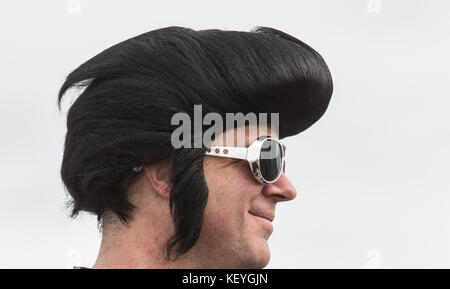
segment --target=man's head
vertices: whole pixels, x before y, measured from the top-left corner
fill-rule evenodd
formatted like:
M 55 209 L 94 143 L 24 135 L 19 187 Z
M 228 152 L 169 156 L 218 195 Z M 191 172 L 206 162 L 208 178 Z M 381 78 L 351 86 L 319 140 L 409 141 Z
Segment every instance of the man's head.
M 171 143 L 171 133 L 177 128 L 170 124 L 174 114 L 182 112 L 192 116 L 194 105 L 201 104 L 206 113 L 214 112 L 224 116 L 228 113 L 279 113 L 279 132 L 266 132 L 279 139 L 299 133 L 307 128 L 320 118 L 327 108 L 332 92 L 332 80 L 327 66 L 318 53 L 302 42 L 280 31 L 268 28 L 259 28 L 251 32 L 208 30 L 196 31 L 180 27 L 169 27 L 142 34 L 111 47 L 80 66 L 68 76 L 59 93 L 59 104 L 66 90 L 72 87 L 85 88 L 69 110 L 67 120 L 68 129 L 61 172 L 62 178 L 72 198 L 73 217 L 81 211 L 93 212 L 105 226 L 103 239 L 133 234 L 142 246 L 147 245 L 156 250 L 165 245 L 167 256 L 184 261 L 184 265 L 211 267 L 244 268 L 264 267 L 271 257 L 266 242 L 272 231 L 271 223 L 265 219 L 274 217 L 275 203 L 293 199 L 297 192 L 283 173 L 275 183 L 263 185 L 255 180 L 246 162 L 224 158 L 205 156 L 206 148 L 174 148 Z M 237 127 L 221 133 L 244 133 L 247 146 L 261 134 L 246 133 L 245 127 Z M 213 145 L 235 145 L 227 142 L 216 143 L 224 139 L 216 137 Z M 133 172 L 135 166 L 144 166 L 144 172 Z M 122 220 L 115 223 L 108 220 Z

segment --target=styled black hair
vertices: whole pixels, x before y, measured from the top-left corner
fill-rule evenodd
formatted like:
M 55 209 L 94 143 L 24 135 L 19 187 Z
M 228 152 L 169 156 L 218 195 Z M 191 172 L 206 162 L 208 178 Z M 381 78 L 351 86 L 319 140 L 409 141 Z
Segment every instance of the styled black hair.
M 174 26 L 147 32 L 112 46 L 84 63 L 68 75 L 59 92 L 58 105 L 60 110 L 62 97 L 69 88 L 76 87 L 85 89 L 71 105 L 67 115 L 67 130 L 61 172 L 62 179 L 71 198 L 72 217 L 76 217 L 81 210 L 97 214 L 100 223 L 104 213 L 111 210 L 126 224 L 129 220 L 134 206 L 128 201 L 127 192 L 138 176 L 132 169 L 137 166 L 146 166 L 165 160 L 171 160 L 171 181 L 170 206 L 175 226 L 175 233 L 167 245 L 167 259 L 175 251 L 175 259 L 193 247 L 199 236 L 208 195 L 208 188 L 204 178 L 203 161 L 206 148 L 185 148 L 175 149 L 171 144 L 171 132 L 176 128 L 171 125 L 171 118 L 175 113 L 184 112 L 192 117 L 195 104 L 201 104 L 203 113 L 215 112 L 224 115 L 228 112 L 279 113 L 279 138 L 296 134 L 306 129 L 319 119 L 326 110 L 332 94 L 332 79 L 326 63 L 316 51 L 301 41 L 276 29 L 260 27 L 248 32 L 212 29 L 198 31 L 187 28 Z

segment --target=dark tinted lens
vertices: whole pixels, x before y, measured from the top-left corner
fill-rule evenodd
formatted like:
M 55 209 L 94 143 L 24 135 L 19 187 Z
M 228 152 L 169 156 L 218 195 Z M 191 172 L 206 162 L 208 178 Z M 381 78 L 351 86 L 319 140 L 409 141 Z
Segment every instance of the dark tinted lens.
M 268 181 L 272 181 L 276 179 L 280 173 L 282 169 L 282 154 L 280 145 L 278 142 L 269 139 L 263 142 L 260 154 L 260 167 L 261 173 L 264 179 Z

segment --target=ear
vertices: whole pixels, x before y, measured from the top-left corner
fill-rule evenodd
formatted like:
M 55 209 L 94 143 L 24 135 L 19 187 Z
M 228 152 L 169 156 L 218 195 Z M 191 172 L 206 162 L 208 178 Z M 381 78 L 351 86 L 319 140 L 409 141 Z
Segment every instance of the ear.
M 169 199 L 170 195 L 171 186 L 170 179 L 170 165 L 168 161 L 162 161 L 158 163 L 151 166 L 145 167 L 144 168 L 145 173 L 148 180 L 150 184 L 156 193 L 162 198 Z

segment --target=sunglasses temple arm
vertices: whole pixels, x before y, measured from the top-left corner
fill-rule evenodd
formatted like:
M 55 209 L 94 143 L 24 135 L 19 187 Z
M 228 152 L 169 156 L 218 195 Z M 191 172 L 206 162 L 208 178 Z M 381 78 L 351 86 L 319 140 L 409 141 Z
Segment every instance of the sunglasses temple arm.
M 235 159 L 246 160 L 247 158 L 247 154 L 248 148 L 244 147 L 236 147 L 216 146 L 212 146 L 206 153 L 206 155 L 222 157 Z

